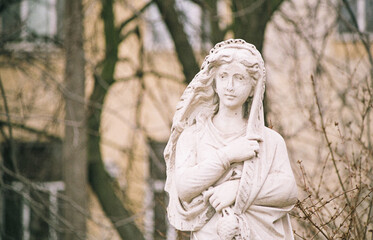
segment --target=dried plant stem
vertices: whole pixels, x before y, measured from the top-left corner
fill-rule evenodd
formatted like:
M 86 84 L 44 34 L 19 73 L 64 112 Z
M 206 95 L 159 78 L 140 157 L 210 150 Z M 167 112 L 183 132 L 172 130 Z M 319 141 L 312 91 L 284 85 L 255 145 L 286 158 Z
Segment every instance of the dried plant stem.
M 332 144 L 330 140 L 326 131 L 326 127 L 324 121 L 324 117 L 322 112 L 321 107 L 320 101 L 317 93 L 316 84 L 316 83 L 312 74 L 311 76 L 312 86 L 314 96 L 316 103 L 321 125 L 323 135 L 327 144 L 328 150 L 329 150 L 333 165 L 338 178 L 339 183 L 341 187 L 347 203 L 351 211 L 351 213 L 350 213 L 355 219 L 357 223 L 356 225 L 357 231 L 358 236 L 360 236 L 360 221 L 358 217 L 356 217 L 354 213 L 355 213 L 356 207 L 352 206 L 352 205 L 349 198 L 348 197 L 346 189 L 341 177 L 341 175 L 337 165 L 337 161 L 334 155 L 334 152 L 331 146 Z
M 303 208 L 302 203 L 299 201 L 298 200 L 297 206 L 302 212 L 305 216 L 306 219 L 321 233 L 325 238 L 329 240 L 330 239 L 326 233 L 322 230 L 320 226 L 319 226 L 312 220 L 311 215 L 309 215 L 307 211 Z
M 349 206 L 351 207 L 351 204 L 349 199 L 347 195 L 347 191 L 346 190 L 340 174 L 339 170 L 337 166 L 336 159 L 334 155 L 334 152 L 331 146 L 332 145 L 329 139 L 323 119 L 324 119 L 319 99 L 317 93 L 315 80 L 314 79 L 312 74 L 311 77 L 312 84 L 313 90 L 313 92 L 315 99 L 321 124 L 322 132 L 328 147 L 330 153 L 334 168 L 336 172 L 338 179 L 338 180 L 343 191 L 345 196 L 345 198 Z

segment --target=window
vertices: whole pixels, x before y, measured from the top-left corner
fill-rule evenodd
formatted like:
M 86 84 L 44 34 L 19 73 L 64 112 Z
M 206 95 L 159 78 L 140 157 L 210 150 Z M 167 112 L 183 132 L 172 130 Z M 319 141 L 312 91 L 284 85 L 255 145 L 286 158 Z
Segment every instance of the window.
M 338 26 L 338 30 L 340 34 L 347 34 L 356 33 L 355 22 L 357 23 L 359 31 L 365 33 L 373 33 L 373 0 L 348 0 L 347 2 L 350 9 L 354 16 L 352 17 L 348 8 L 345 4 L 342 4 L 340 11 Z
M 0 176 L 3 182 L 2 188 L 0 188 L 0 239 L 41 240 L 51 240 L 62 239 L 63 235 L 63 225 L 60 218 L 64 202 L 60 195 L 64 190 L 64 184 L 62 180 L 62 141 L 25 142 L 15 139 L 12 147 L 6 142 L 1 142 L 0 149 L 4 166 L 9 169 L 12 169 L 13 159 L 17 163 L 19 174 L 24 177 L 22 181 L 7 172 L 1 172 Z
M 167 196 L 164 190 L 166 175 L 166 168 L 163 153 L 166 143 L 164 142 L 159 142 L 151 140 L 149 143 L 149 173 L 148 186 L 146 187 L 145 206 L 146 209 L 144 218 L 145 230 L 145 240 L 161 240 L 168 239 L 166 240 L 176 239 L 176 231 L 169 223 L 167 219 L 166 206 L 167 208 Z
M 1 35 L 0 42 L 4 43 L 21 41 L 25 42 L 50 41 L 55 42 L 62 39 L 62 28 L 64 4 L 64 0 L 17 0 L 15 1 L 9 1 L 0 13 L 0 17 L 1 21 L 0 30 Z
M 5 215 L 5 226 L 4 239 L 20 239 L 25 240 L 40 239 L 38 240 L 47 239 L 54 240 L 61 239 L 61 234 L 57 230 L 59 225 L 58 217 L 60 205 L 57 196 L 59 192 L 64 190 L 64 184 L 62 181 L 51 182 L 31 183 L 30 187 L 20 182 L 15 182 L 11 183 L 12 191 L 6 191 L 4 195 Z

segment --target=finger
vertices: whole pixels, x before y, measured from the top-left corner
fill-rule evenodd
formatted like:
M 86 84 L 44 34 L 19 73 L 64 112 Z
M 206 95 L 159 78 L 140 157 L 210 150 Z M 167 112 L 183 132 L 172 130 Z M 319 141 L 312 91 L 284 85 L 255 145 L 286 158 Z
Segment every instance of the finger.
M 216 200 L 213 200 L 211 205 L 214 206 L 215 209 L 221 202 L 220 203 L 219 199 L 214 199 Z
M 255 146 L 253 146 L 252 149 L 254 152 L 258 153 L 260 149 L 259 145 Z
M 255 140 L 248 140 L 250 145 L 255 146 L 259 146 L 259 142 Z
M 259 150 L 255 151 L 254 151 L 256 159 L 257 158 L 259 158 Z
M 216 212 L 220 212 L 221 210 L 221 206 L 220 208 L 221 204 L 222 203 L 217 203 L 216 206 L 212 206 L 215 208 Z
M 217 206 L 216 211 L 218 212 L 223 211 L 229 207 L 230 206 L 226 203 L 221 203 Z
M 254 140 L 258 142 L 262 142 L 263 140 L 263 138 L 259 135 L 254 134 L 250 134 L 245 137 L 249 140 Z
M 218 198 L 217 199 L 216 195 L 212 195 L 209 200 L 211 205 L 213 205 L 213 203 L 217 202 Z
M 214 188 L 209 188 L 208 190 L 203 193 L 204 200 L 206 201 L 212 196 L 214 192 Z
M 214 207 L 215 209 L 216 203 L 215 205 L 216 202 L 211 200 L 210 198 L 210 205 Z
M 257 158 L 259 155 L 259 149 L 255 150 L 256 149 L 251 149 L 251 151 L 249 155 L 249 159 Z
M 251 141 L 250 139 L 249 144 L 249 146 L 252 147 L 259 147 L 259 143 L 256 141 Z
M 221 212 L 223 208 L 227 207 L 225 205 L 220 203 L 221 204 L 217 204 L 219 205 L 215 208 L 216 212 Z

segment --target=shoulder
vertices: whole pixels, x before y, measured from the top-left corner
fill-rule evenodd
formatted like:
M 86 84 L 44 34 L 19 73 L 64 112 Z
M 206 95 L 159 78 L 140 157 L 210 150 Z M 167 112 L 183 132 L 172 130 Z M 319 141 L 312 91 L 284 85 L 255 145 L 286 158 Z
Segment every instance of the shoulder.
M 180 138 L 194 138 L 207 130 L 207 126 L 210 119 L 211 121 L 211 118 L 205 117 L 198 117 L 198 119 L 196 119 L 195 123 L 189 126 L 186 126 L 182 132 L 180 136 Z
M 181 137 L 191 136 L 196 133 L 197 129 L 197 128 L 196 124 L 192 124 L 194 125 L 188 126 L 182 131 L 182 132 L 180 136 Z
M 181 132 L 181 133 L 177 142 L 177 145 L 182 145 L 186 144 L 188 145 L 193 142 L 194 142 L 195 135 L 197 132 L 197 128 L 196 124 L 192 124 L 194 125 L 188 126 Z
M 280 134 L 273 130 L 268 128 L 265 128 L 265 132 L 264 143 L 268 152 L 268 156 L 273 156 L 269 158 L 277 158 L 276 162 L 283 162 L 281 163 L 289 162 L 287 147 L 284 139 Z
M 272 144 L 274 144 L 279 145 L 277 144 L 285 145 L 285 141 L 283 137 L 278 133 L 274 130 L 267 127 L 265 127 L 264 132 L 265 136 L 265 140 L 271 143 Z

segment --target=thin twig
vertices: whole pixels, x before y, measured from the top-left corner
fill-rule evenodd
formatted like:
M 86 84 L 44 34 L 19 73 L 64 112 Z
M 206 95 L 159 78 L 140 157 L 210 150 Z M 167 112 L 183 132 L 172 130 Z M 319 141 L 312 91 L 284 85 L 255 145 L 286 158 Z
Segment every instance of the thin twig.
M 322 230 L 320 226 L 319 226 L 313 221 L 311 217 L 307 212 L 302 206 L 301 202 L 299 200 L 298 203 L 296 205 L 302 212 L 304 214 L 306 219 L 308 219 L 311 224 L 322 234 L 325 238 L 329 240 L 330 239 L 326 233 Z
M 339 183 L 344 193 L 346 201 L 351 208 L 351 204 L 346 192 L 346 190 L 339 171 L 334 154 L 334 152 L 331 146 L 331 143 L 328 136 L 324 122 L 324 117 L 321 108 L 319 98 L 317 93 L 315 79 L 314 81 L 313 75 L 311 75 L 311 79 L 313 88 L 313 91 L 320 119 L 322 131 L 327 144 L 327 146 L 331 155 L 332 162 L 338 178 Z

